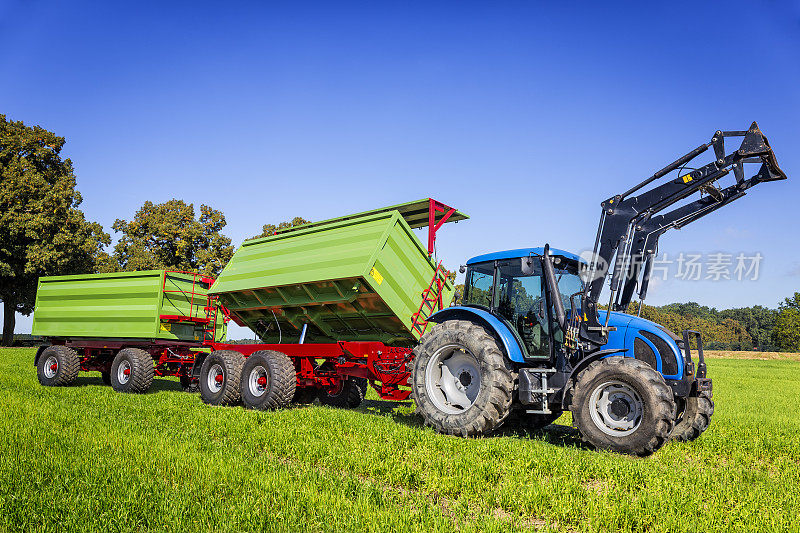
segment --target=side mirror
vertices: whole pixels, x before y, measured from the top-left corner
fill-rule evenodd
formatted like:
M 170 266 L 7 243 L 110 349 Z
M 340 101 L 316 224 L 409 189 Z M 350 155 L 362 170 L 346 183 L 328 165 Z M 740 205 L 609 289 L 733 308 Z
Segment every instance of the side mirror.
M 466 266 L 464 265 L 460 265 L 459 268 L 459 272 L 463 274 L 466 270 Z
M 534 275 L 534 261 L 532 256 L 529 256 L 521 258 L 521 271 L 524 276 L 529 276 Z

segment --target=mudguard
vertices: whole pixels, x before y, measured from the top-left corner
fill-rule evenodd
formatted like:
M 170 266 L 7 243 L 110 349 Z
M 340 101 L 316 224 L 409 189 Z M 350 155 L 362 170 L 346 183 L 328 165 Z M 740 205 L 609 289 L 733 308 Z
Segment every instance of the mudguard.
M 441 323 L 448 320 L 469 320 L 480 324 L 492 331 L 496 334 L 501 341 L 506 355 L 510 360 L 519 363 L 525 363 L 523 351 L 514 334 L 507 325 L 490 312 L 478 308 L 463 306 L 451 306 L 436 313 L 429 318 L 427 322 Z

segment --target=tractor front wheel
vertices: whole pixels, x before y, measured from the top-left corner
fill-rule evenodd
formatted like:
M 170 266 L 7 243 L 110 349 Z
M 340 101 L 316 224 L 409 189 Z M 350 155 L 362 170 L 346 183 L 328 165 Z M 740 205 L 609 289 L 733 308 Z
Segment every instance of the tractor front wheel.
M 574 422 L 584 441 L 599 449 L 606 449 L 621 453 L 643 456 L 652 454 L 666 442 L 673 428 L 676 410 L 672 392 L 660 374 L 648 364 L 630 357 L 614 356 L 594 361 L 581 373 L 573 390 L 571 406 Z
M 415 355 L 412 376 L 412 395 L 419 413 L 427 424 L 443 434 L 466 436 L 476 436 L 491 433 L 502 425 L 510 413 L 514 384 L 511 365 L 494 336 L 482 326 L 469 321 L 451 320 L 433 326 L 414 350 Z

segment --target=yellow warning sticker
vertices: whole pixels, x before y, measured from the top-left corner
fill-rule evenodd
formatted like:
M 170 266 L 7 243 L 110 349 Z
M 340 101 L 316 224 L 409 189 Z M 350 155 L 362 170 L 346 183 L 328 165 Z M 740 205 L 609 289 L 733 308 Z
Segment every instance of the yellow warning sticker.
M 691 174 L 689 174 L 682 176 L 683 183 L 688 183 L 692 181 L 693 181 L 693 176 L 692 178 Z
M 370 272 L 370 274 L 375 280 L 379 285 L 382 284 L 384 278 L 383 277 L 375 267 L 373 267 Z
M 169 332 L 171 331 L 171 323 L 163 323 L 162 321 L 161 326 L 161 330 Z

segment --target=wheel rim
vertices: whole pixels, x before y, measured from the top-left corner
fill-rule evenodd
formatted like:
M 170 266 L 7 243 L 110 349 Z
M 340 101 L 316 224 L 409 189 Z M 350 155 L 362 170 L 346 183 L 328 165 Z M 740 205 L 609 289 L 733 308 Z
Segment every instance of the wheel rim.
M 131 365 L 129 361 L 123 360 L 118 367 L 117 374 L 118 382 L 124 385 L 129 381 L 131 372 Z
M 596 426 L 606 434 L 617 437 L 628 435 L 634 432 L 640 426 L 644 410 L 644 404 L 638 392 L 628 384 L 618 381 L 610 381 L 597 386 L 591 395 L 589 404 L 591 417 Z
M 217 363 L 212 365 L 209 371 L 207 379 L 207 385 L 209 390 L 213 393 L 219 392 L 222 388 L 224 383 L 224 372 L 223 367 Z
M 58 371 L 58 359 L 54 356 L 50 356 L 45 360 L 43 370 L 44 376 L 50 379 L 53 378 L 57 375 Z
M 425 372 L 426 390 L 432 402 L 437 409 L 448 414 L 461 414 L 471 407 L 477 397 L 481 387 L 481 380 L 480 367 L 477 359 L 460 345 L 448 345 L 437 350 L 430 360 Z
M 248 385 L 250 393 L 255 397 L 259 397 L 265 394 L 269 386 L 269 374 L 263 366 L 259 365 L 252 369 L 248 377 Z

